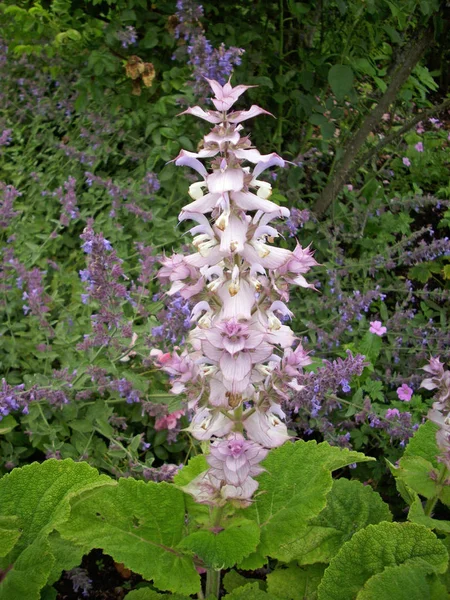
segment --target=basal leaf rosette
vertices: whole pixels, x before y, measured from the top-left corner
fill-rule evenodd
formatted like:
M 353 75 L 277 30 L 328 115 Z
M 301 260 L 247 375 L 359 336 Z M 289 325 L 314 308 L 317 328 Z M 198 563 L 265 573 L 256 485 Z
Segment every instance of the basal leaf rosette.
M 289 217 L 289 211 L 270 200 L 272 189 L 270 183 L 259 177 L 272 166 L 284 167 L 285 162 L 277 153 L 261 154 L 243 132 L 242 122 L 257 116 L 271 114 L 254 104 L 249 110 L 232 110 L 233 105 L 250 86 L 239 85 L 233 88 L 229 82 L 223 86 L 212 80 L 208 80 L 214 95 L 212 102 L 216 110 L 204 110 L 196 105 L 182 113 L 198 117 L 212 124 L 213 128 L 203 139 L 198 152 L 181 151 L 174 164 L 192 168 L 201 178 L 188 188 L 192 201 L 182 208 L 179 219 L 192 221 L 193 253 L 186 256 L 176 254 L 164 258 L 158 275 L 161 282 L 168 285 L 168 296 L 179 294 L 192 303 L 191 321 L 195 324 L 183 350 L 164 354 L 155 348 L 152 352 L 159 366 L 170 375 L 173 394 L 185 394 L 194 415 L 188 431 L 198 440 L 211 442 L 211 452 L 208 457 L 209 469 L 198 476 L 186 491 L 205 504 L 224 505 L 229 499 L 242 506 L 248 505 L 259 484 L 254 478 L 262 471 L 258 464 L 266 457 L 268 449 L 280 446 L 289 439 L 280 402 L 289 398 L 290 392 L 303 389 L 298 381 L 304 366 L 312 362 L 286 322 L 293 316 L 287 305 L 291 286 L 312 287 L 303 276 L 316 264 L 311 250 L 298 244 L 294 251 L 278 247 L 274 242 L 280 236 L 273 222 L 281 217 Z

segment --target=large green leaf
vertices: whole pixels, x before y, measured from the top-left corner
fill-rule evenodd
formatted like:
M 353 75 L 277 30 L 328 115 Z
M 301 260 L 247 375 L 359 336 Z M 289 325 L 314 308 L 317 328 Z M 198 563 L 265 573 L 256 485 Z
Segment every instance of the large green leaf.
M 284 600 L 316 600 L 317 596 L 317 589 L 323 575 L 325 565 L 311 565 L 304 567 L 300 567 L 294 564 L 284 568 L 279 568 L 268 574 L 267 578 L 268 592 L 273 594 Z
M 14 546 L 21 535 L 21 530 L 19 526 L 19 519 L 15 516 L 0 516 L 0 557 L 6 556 Z
M 79 566 L 83 556 L 89 552 L 90 548 L 85 548 L 70 541 L 62 538 L 58 532 L 53 532 L 48 538 L 51 551 L 55 559 L 52 569 L 47 582 L 50 585 L 59 580 L 60 577 L 63 571 L 68 571 L 75 567 Z
M 344 543 L 348 541 L 356 532 L 370 524 L 374 524 L 384 521 L 391 521 L 392 517 L 388 505 L 384 503 L 380 496 L 369 487 L 355 480 L 352 481 L 342 478 L 333 482 L 333 487 L 327 498 L 327 504 L 324 510 L 306 526 L 303 530 L 299 532 L 296 540 L 286 548 L 286 553 L 282 560 L 298 560 L 300 564 L 328 563 Z
M 45 585 L 55 559 L 51 551 L 48 539 L 44 536 L 40 536 L 23 550 L 7 573 L 5 578 L 0 583 L 0 600 L 39 600 L 41 596 L 41 590 Z
M 222 600 L 280 600 L 279 597 L 261 590 L 257 583 L 250 583 L 234 590 L 231 593 L 224 596 Z
M 388 567 L 382 572 L 372 577 L 357 595 L 356 600 L 448 600 L 448 593 L 445 588 L 439 582 L 435 576 L 427 577 L 431 569 L 425 565 L 423 566 L 413 563 L 405 563 L 398 566 Z
M 355 534 L 350 541 L 346 543 L 332 560 L 325 573 L 319 588 L 319 600 L 350 600 L 355 598 L 374 576 L 384 572 L 386 568 L 393 567 L 405 564 L 413 565 L 422 570 L 424 578 L 426 573 L 443 573 L 447 570 L 448 556 L 447 552 L 441 541 L 431 532 L 423 526 L 410 523 L 391 523 L 383 522 L 376 525 L 371 525 Z
M 258 525 L 253 521 L 242 519 L 224 525 L 225 529 L 221 531 L 215 532 L 208 530 L 203 530 L 192 533 L 182 540 L 178 547 L 190 550 L 200 558 L 208 567 L 212 567 L 224 569 L 231 568 L 247 556 L 254 552 L 258 544 L 260 536 L 260 531 Z
M 260 589 L 266 590 L 266 582 L 260 579 L 250 578 L 252 577 L 247 578 L 242 575 L 235 570 L 231 570 L 224 574 L 222 581 L 222 586 L 226 592 L 230 593 L 234 590 L 238 588 L 246 585 L 249 583 L 257 583 Z
M 187 594 L 197 593 L 200 588 L 200 579 L 191 557 L 177 547 L 183 536 L 185 525 L 185 513 L 184 494 L 171 484 L 138 481 L 131 479 L 122 479 L 115 485 L 95 490 L 73 501 L 70 521 L 58 528 L 62 536 L 83 546 L 102 549 L 116 560 L 135 572 L 154 582 L 155 586 L 163 590 Z
M 344 450 L 322 443 L 298 441 L 286 444 L 270 452 L 263 464 L 265 471 L 259 478 L 260 486 L 254 503 L 242 512 L 243 516 L 255 520 L 261 528 L 261 542 L 256 552 L 242 562 L 241 568 L 255 568 L 264 564 L 267 556 L 284 560 L 290 544 L 295 544 L 299 532 L 306 526 L 310 519 L 318 515 L 326 506 L 326 498 L 332 486 L 331 471 L 359 461 L 372 460 L 359 453 Z
M 108 477 L 100 475 L 86 463 L 76 463 L 71 460 L 58 461 L 52 459 L 41 464 L 35 463 L 13 471 L 0 480 L 0 517 L 16 517 L 22 533 L 8 555 L 0 560 L 0 567 L 8 571 L 0 587 L 0 600 L 9 600 L 14 597 L 29 598 L 39 597 L 39 588 L 44 586 L 55 561 L 47 538 L 54 528 L 66 520 L 70 513 L 70 499 L 82 490 L 91 489 L 106 484 L 111 481 Z M 42 558 L 37 569 L 35 561 L 41 551 Z
M 36 463 L 14 470 L 9 474 L 0 479 L 0 516 L 17 516 L 19 520 L 22 534 L 9 559 L 13 560 L 30 544 L 39 536 L 47 535 L 59 524 L 64 522 L 70 514 L 70 499 L 82 490 L 95 488 L 111 481 L 108 476 L 99 476 L 98 472 L 86 463 L 76 463 L 69 459 L 61 461 L 52 459 L 40 464 Z

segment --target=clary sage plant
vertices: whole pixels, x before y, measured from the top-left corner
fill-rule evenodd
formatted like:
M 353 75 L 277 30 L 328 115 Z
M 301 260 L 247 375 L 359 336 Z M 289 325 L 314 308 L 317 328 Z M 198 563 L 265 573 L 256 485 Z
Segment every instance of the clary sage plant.
M 169 295 L 177 293 L 192 302 L 195 326 L 182 353 L 151 352 L 159 365 L 170 374 L 173 394 L 184 395 L 193 415 L 189 429 L 203 450 L 178 471 L 172 483 L 143 482 L 130 478 L 114 480 L 90 467 L 87 463 L 53 459 L 19 468 L 0 479 L 0 600 L 53 600 L 58 596 L 54 585 L 64 572 L 73 569 L 91 549 L 98 548 L 143 578 L 143 583 L 126 595 L 126 600 L 188 600 L 194 596 L 201 600 L 407 600 L 448 600 L 447 581 L 449 521 L 434 518 L 438 503 L 450 506 L 450 487 L 447 480 L 448 446 L 448 375 L 436 359 L 426 369 L 433 377 L 423 383 L 429 389 L 439 389 L 435 410 L 443 411 L 418 429 L 398 465 L 390 465 L 400 494 L 409 507 L 408 522 L 394 523 L 387 503 L 368 485 L 342 477 L 344 467 L 371 459 L 360 453 L 322 443 L 289 440 L 280 403 L 294 393 L 301 394 L 300 374 L 310 359 L 285 321 L 292 315 L 287 307 L 291 286 L 312 287 L 303 276 L 315 263 L 309 248 L 290 251 L 276 246 L 277 230 L 270 222 L 289 213 L 270 200 L 271 184 L 257 178 L 267 167 L 285 165 L 277 154 L 261 155 L 241 133 L 241 121 L 267 112 L 256 106 L 244 111 L 228 111 L 247 87 L 211 82 L 216 110 L 189 109 L 185 111 L 214 124 L 197 153 L 182 151 L 175 163 L 195 168 L 202 179 L 190 186 L 191 203 L 184 207 L 179 218 L 193 220 L 194 254 L 164 258 L 159 280 L 170 283 Z M 212 159 L 210 172 L 199 159 Z
M 185 393 L 194 412 L 189 431 L 198 440 L 212 440 L 208 457 L 209 468 L 188 485 L 187 489 L 200 503 L 221 506 L 228 500 L 237 501 L 240 506 L 247 506 L 259 485 L 253 477 L 263 472 L 260 464 L 270 449 L 281 445 L 289 439 L 280 402 L 288 398 L 289 391 L 302 389 L 296 378 L 311 361 L 285 321 L 293 315 L 286 304 L 291 286 L 312 287 L 303 276 L 316 263 L 309 248 L 304 249 L 298 244 L 294 252 L 273 245 L 279 231 L 270 224 L 276 218 L 289 216 L 289 211 L 269 200 L 272 191 L 270 183 L 257 178 L 271 166 L 284 166 L 284 160 L 275 153 L 263 155 L 251 145 L 249 137 L 242 134 L 242 121 L 268 112 L 255 105 L 248 110 L 232 111 L 233 105 L 250 86 L 232 87 L 228 81 L 223 87 L 216 81 L 208 80 L 214 94 L 212 101 L 216 110 L 205 111 L 197 106 L 184 111 L 214 124 L 197 153 L 181 151 L 174 163 L 194 168 L 202 179 L 190 186 L 189 193 L 193 201 L 182 209 L 179 220 L 193 220 L 198 224 L 190 230 L 196 252 L 187 256 L 176 254 L 164 260 L 159 275 L 160 281 L 172 283 L 168 294 L 178 293 L 195 304 L 192 313 L 196 325 L 189 337 L 187 347 L 181 354 L 154 351 L 162 368 L 171 375 L 173 393 Z M 209 173 L 200 159 L 212 159 Z

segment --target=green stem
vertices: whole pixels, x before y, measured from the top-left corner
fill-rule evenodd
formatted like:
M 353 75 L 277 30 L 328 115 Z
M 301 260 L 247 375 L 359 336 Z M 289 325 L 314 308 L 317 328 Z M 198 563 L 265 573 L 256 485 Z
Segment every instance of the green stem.
M 429 498 L 426 502 L 424 509 L 424 514 L 430 518 L 432 514 L 438 500 L 439 500 L 440 494 L 444 485 L 444 483 L 448 474 L 448 470 L 445 464 L 441 464 L 439 475 L 437 482 L 437 493 L 435 497 Z
M 205 594 L 205 598 L 218 600 L 220 595 L 221 570 L 210 567 L 207 570 Z M 224 507 L 215 507 L 211 513 L 211 526 L 215 528 L 220 527 L 222 517 L 224 509 Z

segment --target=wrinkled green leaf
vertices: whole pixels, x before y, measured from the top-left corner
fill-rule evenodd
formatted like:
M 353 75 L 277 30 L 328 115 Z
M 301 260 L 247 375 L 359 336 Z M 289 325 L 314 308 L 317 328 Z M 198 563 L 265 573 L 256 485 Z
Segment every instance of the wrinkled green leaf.
M 289 443 L 271 451 L 263 464 L 266 471 L 258 477 L 260 484 L 254 503 L 242 512 L 243 516 L 255 520 L 261 528 L 261 542 L 255 554 L 242 561 L 242 568 L 255 568 L 264 564 L 266 556 L 284 559 L 287 548 L 296 541 L 298 533 L 310 519 L 318 515 L 325 507 L 326 497 L 332 486 L 331 471 L 355 462 L 372 460 L 359 453 L 350 451 L 331 446 L 327 443 L 305 442 L 301 440 L 295 443 Z
M 45 584 L 55 561 L 47 537 L 57 525 L 61 524 L 70 516 L 69 500 L 82 490 L 95 488 L 111 481 L 107 476 L 99 476 L 98 472 L 86 463 L 76 463 L 71 460 L 60 461 L 52 459 L 41 464 L 35 463 L 13 471 L 0 480 L 0 516 L 16 516 L 22 533 L 8 555 L 0 561 L 0 568 L 6 569 L 11 565 L 0 587 L 0 600 L 9 600 L 16 597 L 31 599 L 39 596 L 39 591 Z M 35 562 L 41 552 L 42 558 L 37 569 Z
M 319 588 L 319 600 L 348 600 L 357 596 L 373 577 L 385 571 L 385 569 L 406 564 L 423 569 L 423 573 L 443 573 L 447 570 L 448 555 L 444 546 L 436 536 L 425 527 L 411 523 L 390 523 L 384 522 L 376 525 L 371 525 L 355 534 L 351 540 L 345 544 L 331 562 L 325 573 Z
M 210 530 L 203 530 L 192 533 L 181 541 L 178 547 L 184 549 L 190 550 L 200 558 L 207 566 L 224 569 L 230 568 L 255 551 L 259 541 L 260 535 L 260 531 L 258 526 L 254 521 L 244 520 L 238 520 L 225 526 L 225 529 L 216 533 Z
M 311 565 L 303 567 L 293 564 L 285 568 L 279 568 L 267 575 L 268 592 L 273 594 L 284 600 L 316 600 L 317 596 L 317 589 L 323 575 L 325 565 Z
M 299 531 L 296 541 L 286 549 L 286 555 L 283 560 L 298 560 L 300 564 L 313 564 L 318 562 L 327 563 L 338 551 L 342 545 L 352 537 L 354 533 L 370 524 L 374 524 L 384 521 L 391 521 L 392 517 L 388 505 L 384 503 L 380 496 L 369 487 L 355 480 L 351 481 L 343 478 L 334 481 L 332 490 L 327 498 L 327 505 L 318 517 L 312 519 L 307 527 Z
M 279 597 L 268 593 L 260 589 L 257 583 L 251 583 L 236 589 L 232 592 L 224 596 L 224 600 L 279 600 Z
M 16 560 L 4 579 L 0 583 L 0 600 L 39 600 L 41 590 L 45 585 L 55 559 L 51 551 L 47 538 L 41 536 L 23 550 Z
M 145 482 L 128 479 L 120 479 L 117 485 L 101 488 L 77 499 L 73 503 L 70 521 L 59 528 L 62 537 L 91 548 L 101 548 L 118 562 L 147 579 L 153 580 L 156 587 L 169 591 L 188 594 L 196 593 L 200 588 L 200 579 L 193 563 L 192 558 L 177 548 L 183 536 L 185 524 L 185 506 L 183 493 L 174 486 L 164 483 Z
M 448 594 L 445 588 L 437 580 L 435 576 L 427 577 L 430 571 L 429 567 L 416 564 L 410 564 L 406 563 L 399 566 L 387 567 L 383 572 L 376 575 L 371 578 L 357 596 L 357 600 L 448 600 Z
M 21 531 L 18 524 L 19 520 L 16 516 L 0 516 L 0 557 L 6 556 L 14 546 L 21 535 Z
M 250 583 L 256 583 L 260 588 L 264 590 L 267 584 L 262 580 L 251 578 L 247 578 L 242 575 L 235 570 L 231 570 L 224 574 L 222 581 L 222 585 L 226 592 L 230 593 L 234 590 Z

